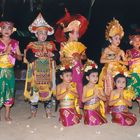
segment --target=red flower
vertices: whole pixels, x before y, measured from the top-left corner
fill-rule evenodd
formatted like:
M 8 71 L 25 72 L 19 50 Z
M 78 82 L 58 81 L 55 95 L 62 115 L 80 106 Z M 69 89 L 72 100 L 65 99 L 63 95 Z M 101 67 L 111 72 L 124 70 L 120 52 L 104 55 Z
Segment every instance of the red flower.
M 124 72 L 122 71 L 120 71 L 120 74 L 124 75 Z
M 65 65 L 65 69 L 67 70 L 71 68 L 70 67 L 69 65 Z
M 91 65 L 94 69 L 96 66 L 96 64 L 91 64 Z

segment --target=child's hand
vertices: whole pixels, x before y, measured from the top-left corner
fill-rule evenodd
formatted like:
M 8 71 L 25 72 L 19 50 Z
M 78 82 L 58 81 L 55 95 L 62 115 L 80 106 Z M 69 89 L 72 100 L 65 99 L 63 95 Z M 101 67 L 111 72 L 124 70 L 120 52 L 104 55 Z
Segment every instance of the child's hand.
M 121 94 L 121 98 L 123 101 L 124 97 L 123 93 L 121 93 Z
M 94 94 L 95 92 L 94 96 L 97 97 L 99 94 L 99 90 L 96 88 L 95 87 Z
M 15 58 L 17 58 L 18 55 L 16 53 L 12 52 L 11 51 L 11 56 Z
M 35 57 L 41 57 L 42 55 L 42 53 L 40 52 L 36 52 L 35 55 Z
M 10 46 L 6 49 L 5 53 L 10 54 L 11 54 L 11 47 Z
M 119 99 L 122 100 L 124 99 L 123 93 L 121 91 L 120 94 Z
M 71 91 L 71 89 L 69 85 L 66 89 L 66 91 L 70 93 Z

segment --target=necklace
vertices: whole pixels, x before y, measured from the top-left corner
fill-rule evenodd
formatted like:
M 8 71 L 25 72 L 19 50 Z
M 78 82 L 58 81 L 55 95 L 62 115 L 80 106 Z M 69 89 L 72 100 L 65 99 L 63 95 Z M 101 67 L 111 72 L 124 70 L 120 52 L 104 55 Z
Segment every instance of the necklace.
M 111 46 L 110 44 L 109 49 L 116 54 L 118 54 L 120 50 L 120 48 L 119 47 L 113 48 Z

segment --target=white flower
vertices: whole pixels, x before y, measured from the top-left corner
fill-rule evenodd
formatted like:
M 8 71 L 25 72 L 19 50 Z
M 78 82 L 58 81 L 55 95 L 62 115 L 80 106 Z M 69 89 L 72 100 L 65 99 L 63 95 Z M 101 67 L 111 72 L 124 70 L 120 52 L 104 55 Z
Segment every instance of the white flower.
M 13 31 L 13 32 L 17 31 L 17 30 L 14 26 Z
M 128 77 L 129 76 L 127 72 L 124 72 L 125 77 Z
M 60 70 L 61 71 L 65 70 L 65 67 L 61 67 Z
M 98 67 L 96 64 L 95 66 L 96 70 Z
M 85 72 L 87 72 L 92 69 L 92 66 L 88 66 L 85 68 Z
M 72 66 L 69 66 L 70 69 L 72 69 Z

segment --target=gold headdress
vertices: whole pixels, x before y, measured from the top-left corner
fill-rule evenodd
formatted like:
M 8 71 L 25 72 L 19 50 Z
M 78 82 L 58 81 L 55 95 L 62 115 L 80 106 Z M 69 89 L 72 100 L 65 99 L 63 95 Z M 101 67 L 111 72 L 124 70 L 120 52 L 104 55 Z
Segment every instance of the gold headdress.
M 41 13 L 39 13 L 39 14 L 33 22 L 29 27 L 29 31 L 32 33 L 36 33 L 38 29 L 43 28 L 43 29 L 48 31 L 48 35 L 52 35 L 54 32 L 53 26 L 52 28 L 44 19 Z
M 114 36 L 117 35 L 119 35 L 121 39 L 124 35 L 123 27 L 120 25 L 119 21 L 114 18 L 113 19 L 111 22 L 109 22 L 106 28 L 105 34 L 106 40 L 108 40 Z

